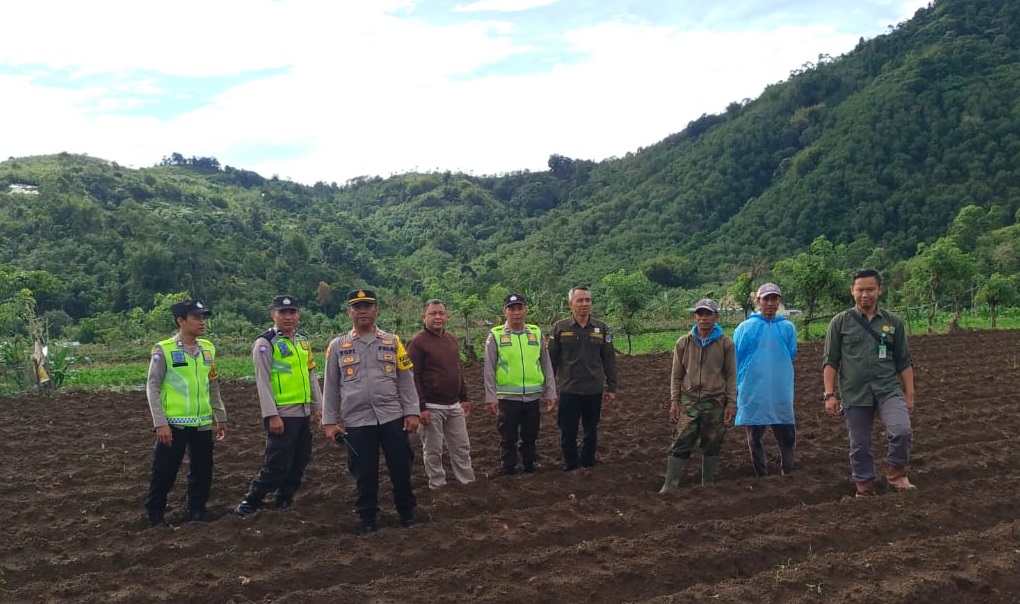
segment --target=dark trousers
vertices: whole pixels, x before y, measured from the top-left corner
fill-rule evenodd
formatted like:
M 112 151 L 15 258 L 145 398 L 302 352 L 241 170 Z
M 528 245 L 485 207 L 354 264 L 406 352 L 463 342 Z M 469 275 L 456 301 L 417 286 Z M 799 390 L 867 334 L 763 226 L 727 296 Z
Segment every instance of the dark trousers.
M 187 510 L 204 510 L 210 493 L 213 471 L 213 454 L 214 442 L 212 430 L 199 430 L 195 428 L 184 428 L 172 427 L 172 442 L 170 446 L 165 446 L 157 441 L 154 445 L 151 480 L 145 506 L 150 518 L 162 518 L 165 512 L 168 494 L 174 483 L 186 450 L 189 455 L 189 468 L 187 480 Z
M 348 452 L 348 468 L 355 479 L 357 487 L 356 510 L 361 519 L 374 519 L 378 513 L 379 451 L 383 451 L 392 485 L 395 508 L 402 519 L 413 517 L 416 502 L 411 483 L 411 473 L 413 454 L 408 434 L 403 429 L 403 417 L 383 424 L 347 428 Z
M 276 491 L 276 500 L 291 500 L 301 484 L 303 474 L 312 456 L 312 437 L 310 429 L 310 418 L 306 417 L 280 417 L 284 425 L 283 434 L 273 434 L 268 430 L 269 418 L 264 418 L 263 422 L 267 432 L 264 463 L 258 475 L 251 483 L 246 499 L 261 501 L 267 493 Z
M 760 425 L 746 426 L 747 444 L 754 472 L 758 476 L 766 476 L 769 472 L 768 463 L 762 441 L 767 428 L 771 429 L 779 447 L 781 459 L 781 469 L 784 474 L 792 473 L 794 469 L 796 442 L 796 428 L 794 424 L 775 424 L 770 426 Z
M 559 400 L 558 421 L 563 462 L 566 469 L 572 469 L 579 466 L 594 467 L 595 461 L 598 423 L 600 418 L 603 398 L 602 393 L 584 395 L 561 392 Z M 577 440 L 579 421 L 583 429 L 584 435 L 579 455 Z
M 539 400 L 525 402 L 512 400 L 500 399 L 498 403 L 497 429 L 500 436 L 500 450 L 501 466 L 504 471 L 511 473 L 516 471 L 518 451 L 523 465 L 526 470 L 534 468 L 537 456 L 536 445 L 541 416 Z

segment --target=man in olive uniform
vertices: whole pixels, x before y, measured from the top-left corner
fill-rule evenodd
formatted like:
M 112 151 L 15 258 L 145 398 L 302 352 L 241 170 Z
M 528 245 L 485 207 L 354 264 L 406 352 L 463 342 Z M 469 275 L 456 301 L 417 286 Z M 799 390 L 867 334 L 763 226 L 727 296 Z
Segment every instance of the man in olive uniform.
M 168 494 L 174 483 L 186 449 L 189 455 L 187 506 L 184 519 L 201 522 L 206 520 L 206 505 L 212 484 L 214 439 L 221 442 L 226 436 L 226 413 L 221 397 L 213 343 L 202 337 L 206 329 L 206 318 L 212 314 L 201 301 L 191 299 L 171 305 L 171 311 L 179 331 L 171 337 L 156 344 L 152 351 L 146 389 L 155 435 L 151 480 L 145 506 L 150 527 L 168 525 L 165 515 Z
M 379 449 L 383 451 L 393 489 L 394 502 L 403 528 L 410 528 L 415 524 L 414 511 L 416 502 L 411 483 L 412 452 L 409 436 L 419 426 L 419 401 L 415 387 L 411 361 L 399 337 L 376 327 L 378 308 L 375 291 L 364 289 L 348 293 L 348 314 L 353 324 L 352 330 L 333 339 L 328 346 L 323 391 L 323 428 L 326 438 L 332 442 L 345 441 L 348 451 L 348 467 L 357 484 L 356 510 L 361 521 L 360 532 L 366 534 L 377 531 L 379 471 Z
M 549 338 L 549 354 L 556 376 L 559 395 L 558 419 L 564 471 L 572 471 L 580 467 L 593 468 L 596 462 L 597 432 L 603 406 L 611 403 L 615 398 L 617 383 L 616 360 L 612 332 L 607 324 L 591 317 L 592 299 L 590 289 L 580 286 L 569 289 L 568 302 L 572 316 L 555 323 Z M 577 437 L 579 421 L 584 429 L 582 448 L 578 452 Z
M 311 416 L 321 419 L 321 392 L 316 373 L 316 365 L 310 344 L 306 336 L 296 329 L 301 315 L 298 301 L 291 295 L 279 295 L 274 298 L 270 314 L 275 326 L 259 336 L 254 342 L 252 352 L 257 387 L 263 420 L 267 436 L 264 463 L 258 475 L 252 482 L 243 500 L 234 510 L 235 515 L 243 517 L 257 511 L 267 493 L 276 492 L 275 507 L 281 511 L 289 508 L 301 483 L 305 469 L 312 456 Z
M 913 433 L 910 416 L 916 406 L 912 364 L 904 322 L 897 315 L 879 307 L 878 301 L 882 291 L 880 274 L 875 269 L 863 269 L 853 273 L 850 290 L 856 306 L 834 316 L 827 329 L 823 359 L 823 399 L 826 412 L 834 416 L 844 416 L 850 442 L 849 461 L 857 497 L 870 497 L 876 495 L 877 475 L 872 447 L 873 424 L 876 416 L 883 421 L 888 442 L 884 468 L 886 482 L 893 491 L 904 491 L 916 488 L 907 477 L 907 467 L 910 457 Z

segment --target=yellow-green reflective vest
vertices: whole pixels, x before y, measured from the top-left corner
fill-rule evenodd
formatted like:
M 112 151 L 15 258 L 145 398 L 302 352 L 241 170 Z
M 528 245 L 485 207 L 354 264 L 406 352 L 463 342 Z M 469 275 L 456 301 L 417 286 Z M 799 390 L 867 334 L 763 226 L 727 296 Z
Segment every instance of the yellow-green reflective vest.
M 535 395 L 542 393 L 545 380 L 541 365 L 542 337 L 540 327 L 526 323 L 526 331 L 522 333 L 505 332 L 505 326 L 494 327 L 491 331 L 498 350 L 498 361 L 496 369 L 496 392 L 498 397 Z
M 214 365 L 215 355 L 215 348 L 209 340 L 199 338 L 200 353 L 195 358 L 179 346 L 175 337 L 159 342 L 158 346 L 162 348 L 167 367 L 160 392 L 162 408 L 169 425 L 173 426 L 192 427 L 205 426 L 213 423 L 213 415 L 210 400 L 209 375 Z
M 271 329 L 259 336 L 270 342 L 272 349 L 272 357 L 270 381 L 272 385 L 276 406 L 311 403 L 312 397 L 309 376 L 309 372 L 316 367 L 311 347 L 305 336 L 296 332 L 297 342 L 296 346 L 288 337 L 278 333 L 275 329 Z

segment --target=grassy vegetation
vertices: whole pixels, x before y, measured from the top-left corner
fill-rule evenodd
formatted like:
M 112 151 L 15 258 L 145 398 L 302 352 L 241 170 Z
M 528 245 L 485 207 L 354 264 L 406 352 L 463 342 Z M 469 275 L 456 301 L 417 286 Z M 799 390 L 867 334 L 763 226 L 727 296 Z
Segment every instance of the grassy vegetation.
M 672 351 L 677 339 L 689 331 L 689 327 L 642 333 L 631 336 L 633 355 L 661 353 Z M 990 319 L 987 307 L 960 312 L 959 328 L 966 330 L 990 330 Z M 793 319 L 797 327 L 799 340 L 803 342 L 823 339 L 831 316 L 826 315 L 811 322 L 809 331 L 805 333 L 799 316 Z M 904 319 L 911 335 L 919 335 L 927 333 L 927 316 L 925 310 L 910 309 L 903 311 L 894 311 Z M 1020 308 L 1000 309 L 997 319 L 996 329 L 1020 329 Z M 954 314 L 946 312 L 937 315 L 933 323 L 935 333 L 948 333 Z M 726 333 L 731 336 L 735 328 L 743 318 L 743 314 L 737 313 L 730 316 L 722 316 L 720 322 Z M 624 354 L 627 350 L 627 341 L 625 335 L 618 334 L 615 342 L 617 351 Z
M 72 387 L 92 389 L 131 390 L 144 390 L 147 376 L 149 363 L 130 362 L 132 363 L 109 363 L 82 365 L 71 369 L 65 384 Z M 230 356 L 217 358 L 217 367 L 222 378 L 227 381 L 254 380 L 254 375 L 251 356 Z M 316 360 L 320 368 L 324 360 L 324 354 L 316 354 Z
M 71 361 L 67 368 L 63 387 L 89 389 L 144 390 L 148 367 L 148 353 L 153 343 L 132 342 L 121 346 L 76 346 L 71 349 Z M 229 381 L 254 379 L 250 352 L 251 341 L 238 337 L 217 337 L 212 335 L 220 353 L 217 364 L 223 379 Z M 633 335 L 631 341 L 633 355 L 639 355 L 672 352 L 677 339 L 687 333 L 693 323 L 678 322 L 674 327 Z M 989 329 L 990 323 L 987 308 L 962 312 L 959 324 L 962 329 Z M 907 310 L 898 312 L 907 323 L 911 334 L 924 334 L 927 328 L 927 319 L 923 311 Z M 997 329 L 1020 329 L 1020 307 L 1001 310 L 997 320 Z M 802 341 L 823 339 L 829 316 L 813 321 L 809 334 L 804 334 L 799 319 L 797 325 Z M 729 336 L 743 318 L 742 312 L 720 318 L 724 329 Z M 936 333 L 946 333 L 953 317 L 951 313 L 940 313 L 934 322 Z M 0 381 L 0 396 L 9 396 L 23 390 L 24 386 Z M 618 333 L 615 342 L 617 351 L 622 354 L 627 353 L 627 337 Z M 321 351 L 331 335 L 312 337 Z M 316 354 L 316 362 L 322 367 L 324 362 L 324 351 Z M 480 354 L 484 348 L 479 345 L 477 349 Z

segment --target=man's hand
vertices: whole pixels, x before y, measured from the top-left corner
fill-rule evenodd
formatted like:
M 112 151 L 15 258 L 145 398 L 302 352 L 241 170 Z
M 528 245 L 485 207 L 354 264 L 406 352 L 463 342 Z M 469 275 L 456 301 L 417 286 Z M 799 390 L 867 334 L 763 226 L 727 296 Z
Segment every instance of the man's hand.
M 282 435 L 284 432 L 284 423 L 281 417 L 277 415 L 268 417 L 268 429 L 270 433 L 277 435 Z
M 415 415 L 404 416 L 403 429 L 406 432 L 414 432 L 418 429 L 419 423 L 419 416 Z
M 318 409 L 314 411 L 314 416 L 316 420 L 316 423 L 321 426 L 322 422 L 322 410 Z
M 605 392 L 603 396 L 603 405 L 609 405 L 613 403 L 617 394 L 613 392 Z
M 331 443 L 336 444 L 335 437 L 337 433 L 346 433 L 342 426 L 337 424 L 324 424 L 322 426 L 326 439 Z
M 166 425 L 155 428 L 155 436 L 157 441 L 161 444 L 168 447 L 172 445 L 172 430 L 169 425 Z
M 828 414 L 835 416 L 839 416 L 839 409 L 840 405 L 839 400 L 834 396 L 829 396 L 825 401 L 825 409 Z
M 671 420 L 675 422 L 679 421 L 680 417 L 680 407 L 678 403 L 674 401 L 670 403 L 669 412 L 669 416 Z
M 728 424 L 732 424 L 734 422 L 736 414 L 736 405 L 727 405 L 724 412 L 724 422 Z
M 490 414 L 495 416 L 498 415 L 498 403 L 496 402 L 490 402 L 486 404 L 489 410 Z
M 215 430 L 216 431 L 215 438 L 216 441 L 221 441 L 225 440 L 227 433 L 226 422 L 217 422 Z
M 467 401 L 461 401 L 460 404 L 461 407 L 465 416 L 469 416 L 471 413 L 471 406 L 469 402 Z
M 428 410 L 420 411 L 419 422 L 422 426 L 426 426 L 430 425 L 431 421 L 431 414 Z
M 553 398 L 548 398 L 550 399 L 545 399 L 546 409 L 548 412 L 555 411 L 557 404 L 557 399 Z

